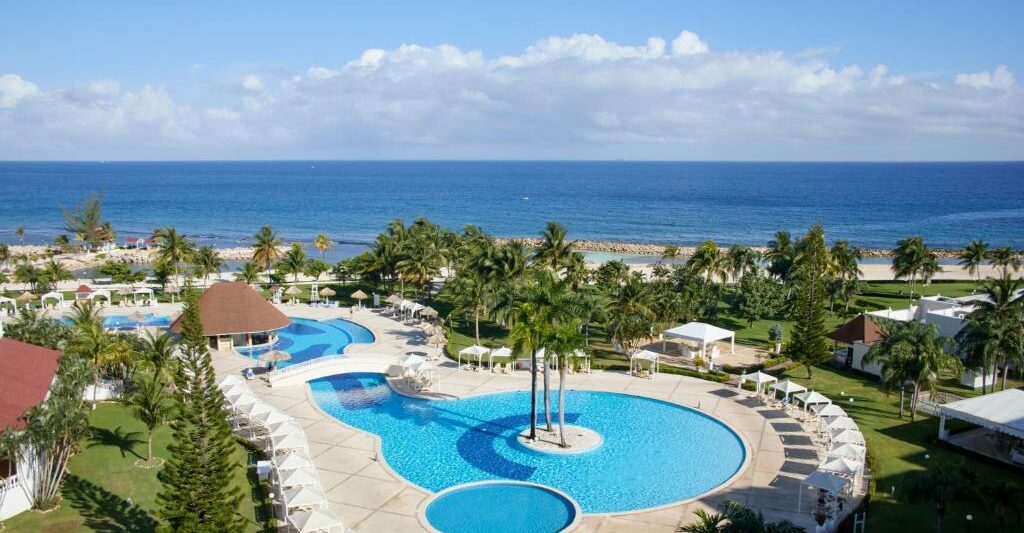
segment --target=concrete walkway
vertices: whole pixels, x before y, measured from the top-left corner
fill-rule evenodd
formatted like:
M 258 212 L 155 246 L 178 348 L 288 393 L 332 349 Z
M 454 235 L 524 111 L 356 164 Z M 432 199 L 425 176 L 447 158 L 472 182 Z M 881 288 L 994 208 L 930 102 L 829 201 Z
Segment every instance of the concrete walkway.
M 811 514 L 796 515 L 799 481 L 814 469 L 824 453 L 797 422 L 781 411 L 767 408 L 734 388 L 693 378 L 661 374 L 652 379 L 635 378 L 619 372 L 600 371 L 568 376 L 568 388 L 621 392 L 673 402 L 711 414 L 734 429 L 747 444 L 749 460 L 744 468 L 732 481 L 695 500 L 654 510 L 612 515 L 586 515 L 576 531 L 613 531 L 674 532 L 678 526 L 693 522 L 695 509 L 713 507 L 726 498 L 745 502 L 771 518 L 787 518 L 813 532 L 814 526 Z M 271 388 L 260 380 L 252 380 L 249 387 L 266 401 L 290 414 L 304 427 L 311 445 L 311 452 L 332 510 L 357 532 L 425 531 L 418 518 L 418 511 L 429 499 L 432 493 L 410 484 L 391 470 L 382 454 L 378 437 L 346 425 L 327 415 L 313 402 L 308 384 Z M 279 307 L 290 316 L 319 319 L 348 317 L 372 330 L 377 340 L 373 345 L 350 345 L 348 352 L 394 361 L 410 353 L 424 354 L 435 349 L 427 345 L 422 331 L 366 310 L 357 310 L 351 318 L 348 309 L 324 309 L 288 305 Z M 438 371 L 439 383 L 431 397 L 448 397 L 529 388 L 529 372 L 520 371 L 507 375 L 457 370 L 453 362 L 446 362 Z M 219 375 L 237 374 L 255 362 L 234 353 L 216 353 L 213 362 Z

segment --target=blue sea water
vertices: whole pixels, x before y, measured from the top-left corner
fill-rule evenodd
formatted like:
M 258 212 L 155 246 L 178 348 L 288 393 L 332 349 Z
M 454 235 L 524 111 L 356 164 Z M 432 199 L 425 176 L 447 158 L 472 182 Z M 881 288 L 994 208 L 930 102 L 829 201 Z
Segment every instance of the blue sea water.
M 891 247 L 897 239 L 918 233 L 935 247 L 957 247 L 976 237 L 994 244 L 1024 247 L 1024 168 L 1023 162 L 959 163 L 758 163 L 694 162 L 368 162 L 290 161 L 276 162 L 1 162 L 0 172 L 0 241 L 15 242 L 14 228 L 25 226 L 29 243 L 47 242 L 62 229 L 61 206 L 72 206 L 94 190 L 103 193 L 105 214 L 122 236 L 143 235 L 169 224 L 205 243 L 224 245 L 245 243 L 261 224 L 272 224 L 286 240 L 308 240 L 321 231 L 342 242 L 329 259 L 358 253 L 391 219 L 424 216 L 457 230 L 474 223 L 499 236 L 535 236 L 547 220 L 560 220 L 575 238 L 692 244 L 711 238 L 723 243 L 762 244 L 779 228 L 801 233 L 813 222 L 822 222 L 830 239 L 847 238 L 860 247 Z
M 410 482 L 434 492 L 468 482 L 491 480 L 527 481 L 559 489 L 574 499 L 586 513 L 621 512 L 664 505 L 697 496 L 726 482 L 742 466 L 746 451 L 738 436 L 726 426 L 700 412 L 665 402 L 624 394 L 589 391 L 568 391 L 566 398 L 566 422 L 593 429 L 603 436 L 603 443 L 596 449 L 576 454 L 548 454 L 529 450 L 518 443 L 515 436 L 529 425 L 529 393 L 525 391 L 505 392 L 452 400 L 424 400 L 395 394 L 381 374 L 347 374 L 310 381 L 313 398 L 325 412 L 345 423 L 381 436 L 383 457 L 394 470 Z M 557 406 L 557 392 L 551 402 Z

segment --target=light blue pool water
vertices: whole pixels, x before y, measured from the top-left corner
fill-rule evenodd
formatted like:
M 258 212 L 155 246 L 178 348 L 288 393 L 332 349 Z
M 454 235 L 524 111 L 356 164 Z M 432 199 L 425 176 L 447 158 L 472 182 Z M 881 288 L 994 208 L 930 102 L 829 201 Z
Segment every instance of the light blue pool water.
M 125 315 L 108 315 L 104 317 L 104 327 L 110 329 L 134 329 L 139 326 L 139 322 Z M 160 316 L 149 313 L 144 315 L 145 319 L 142 324 L 147 327 L 157 327 L 166 328 L 170 326 L 172 322 L 170 317 L 166 316 Z M 64 317 L 59 320 L 66 325 L 70 325 L 72 322 L 70 318 Z
M 341 353 L 346 346 L 353 343 L 373 343 L 375 338 L 372 332 L 366 328 L 353 322 L 341 319 L 322 321 L 290 317 L 291 324 L 279 332 L 279 341 L 274 345 L 250 349 L 242 348 L 236 349 L 243 355 L 256 357 L 271 349 L 281 350 L 293 355 L 291 360 L 279 363 L 277 367 L 285 367 L 322 356 Z
M 430 503 L 426 510 L 427 521 L 435 528 L 445 533 L 475 533 L 479 532 L 496 533 L 554 533 L 568 527 L 575 518 L 576 510 L 570 501 L 554 491 L 538 486 L 499 482 L 456 489 L 439 497 Z
M 723 424 L 703 413 L 665 402 L 624 394 L 573 390 L 567 393 L 566 422 L 596 430 L 605 438 L 602 446 L 586 453 L 560 455 L 535 452 L 522 447 L 515 436 L 529 424 L 529 393 L 524 391 L 491 394 L 456 400 L 431 401 L 406 397 L 393 392 L 381 374 L 348 374 L 310 381 L 315 401 L 328 413 L 347 424 L 380 435 L 386 462 L 408 481 L 434 492 L 464 483 L 488 480 L 521 480 L 553 487 L 569 495 L 588 513 L 622 512 L 664 505 L 700 495 L 727 481 L 742 466 L 746 452 L 739 437 Z M 556 391 L 551 405 L 558 405 Z

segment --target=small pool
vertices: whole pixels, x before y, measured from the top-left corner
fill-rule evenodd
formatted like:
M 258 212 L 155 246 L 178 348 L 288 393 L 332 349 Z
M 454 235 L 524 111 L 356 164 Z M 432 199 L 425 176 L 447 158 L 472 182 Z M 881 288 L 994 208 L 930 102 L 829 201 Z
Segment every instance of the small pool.
M 486 482 L 486 483 L 457 486 L 439 494 L 429 503 L 425 511 L 425 518 L 432 527 L 444 533 L 520 533 L 524 532 L 539 533 L 555 533 L 570 527 L 576 520 L 579 514 L 578 506 L 566 496 L 552 489 L 534 484 L 511 482 Z
M 140 322 L 126 315 L 103 315 L 105 329 L 111 329 L 126 330 L 138 328 Z M 146 327 L 152 327 L 167 328 L 171 325 L 172 321 L 170 317 L 166 316 L 155 315 L 151 313 L 146 313 L 142 325 Z M 60 322 L 66 325 L 71 325 L 73 322 L 71 318 L 67 317 L 61 317 Z
M 335 319 L 323 321 L 290 317 L 291 323 L 279 332 L 279 341 L 273 345 L 265 345 L 254 348 L 235 348 L 243 355 L 255 358 L 271 349 L 277 349 L 291 354 L 293 359 L 277 364 L 281 368 L 326 355 L 341 354 L 345 347 L 354 343 L 372 343 L 376 339 L 371 331 L 357 323 L 342 319 Z
M 383 457 L 389 466 L 408 481 L 435 493 L 465 483 L 485 481 L 524 481 L 553 488 L 573 498 L 585 513 L 617 513 L 657 507 L 693 498 L 718 487 L 738 473 L 746 458 L 746 449 L 739 436 L 723 423 L 697 410 L 654 399 L 625 394 L 591 391 L 569 391 L 566 398 L 565 423 L 589 428 L 602 435 L 603 445 L 590 451 L 573 454 L 552 454 L 533 451 L 519 444 L 516 435 L 529 425 L 529 391 L 502 392 L 449 400 L 425 400 L 396 394 L 381 374 L 352 373 L 309 381 L 314 400 L 325 412 L 347 424 L 381 437 Z M 554 391 L 551 406 L 556 407 L 559 399 Z

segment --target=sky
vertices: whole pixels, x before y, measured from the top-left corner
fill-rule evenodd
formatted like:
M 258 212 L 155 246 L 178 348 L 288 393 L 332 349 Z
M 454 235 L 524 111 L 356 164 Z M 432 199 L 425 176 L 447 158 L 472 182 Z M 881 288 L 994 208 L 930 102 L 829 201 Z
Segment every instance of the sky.
M 11 2 L 0 5 L 0 160 L 228 159 L 640 159 L 679 160 L 1024 160 L 1024 41 L 1024 2 L 645 1 L 611 2 L 598 0 L 546 2 L 194 2 Z

